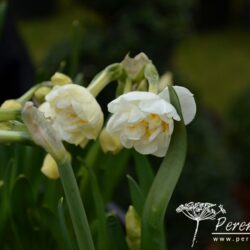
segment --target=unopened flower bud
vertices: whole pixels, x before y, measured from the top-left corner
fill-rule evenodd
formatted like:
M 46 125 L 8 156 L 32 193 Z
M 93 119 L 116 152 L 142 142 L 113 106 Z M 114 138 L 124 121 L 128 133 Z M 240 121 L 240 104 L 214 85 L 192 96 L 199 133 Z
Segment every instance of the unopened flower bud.
M 130 250 L 138 250 L 140 249 L 141 237 L 141 224 L 140 219 L 136 211 L 133 206 L 129 206 L 129 208 L 127 212 L 125 217 L 126 235 L 126 239 L 128 246 Z
M 41 87 L 36 91 L 34 95 L 36 99 L 39 103 L 43 103 L 45 101 L 45 97 L 51 90 L 51 88 L 44 86 Z
M 169 71 L 167 72 L 161 76 L 159 83 L 159 92 L 163 91 L 166 87 L 173 85 L 173 76 L 172 72 Z
M 147 64 L 151 63 L 151 61 L 147 56 L 147 55 L 143 53 L 140 53 L 133 58 L 131 58 L 128 54 L 121 63 L 128 76 L 129 77 L 133 80 L 137 79 L 138 80 L 137 78 L 143 77 L 143 72 L 144 68 Z
M 11 100 L 7 100 L 1 105 L 1 109 L 8 110 L 22 109 L 20 108 L 22 107 L 21 103 L 13 99 L 9 99 Z
M 52 85 L 63 85 L 72 83 L 72 79 L 66 75 L 62 73 L 58 72 L 57 72 L 51 77 L 51 81 Z
M 42 146 L 57 162 L 65 160 L 65 157 L 68 157 L 68 154 L 57 131 L 56 131 L 46 119 L 43 114 L 43 113 L 33 106 L 33 103 L 29 102 L 27 102 L 24 107 L 22 111 L 22 119 L 28 130 L 34 142 L 38 145 Z
M 50 154 L 47 154 L 44 159 L 43 164 L 41 170 L 42 173 L 47 177 L 54 180 L 59 178 L 59 174 L 58 167 L 56 162 Z
M 148 80 L 149 86 L 149 91 L 154 93 L 158 93 L 158 87 L 159 77 L 156 67 L 151 63 L 150 63 L 145 66 L 144 75 L 147 80 Z
M 120 141 L 119 137 L 110 133 L 104 128 L 100 134 L 99 140 L 100 142 L 101 147 L 104 153 L 110 152 L 114 154 L 117 154 L 123 147 Z

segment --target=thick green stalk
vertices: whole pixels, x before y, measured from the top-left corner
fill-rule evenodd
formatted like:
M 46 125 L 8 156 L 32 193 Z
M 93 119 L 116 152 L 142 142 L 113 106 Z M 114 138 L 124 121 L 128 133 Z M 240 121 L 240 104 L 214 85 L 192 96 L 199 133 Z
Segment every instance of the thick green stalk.
M 77 184 L 73 170 L 71 164 L 70 157 L 68 154 L 64 159 L 58 162 L 58 166 L 60 177 L 64 190 L 69 210 L 73 225 L 77 240 L 78 244 L 80 250 L 94 250 L 94 246 L 87 218 L 84 207 L 82 202 Z
M 10 110 L 0 109 L 0 122 L 3 121 L 13 120 L 20 119 L 21 113 L 21 111 L 19 110 Z
M 0 143 L 10 143 L 23 142 L 32 143 L 32 140 L 28 133 L 20 131 L 14 131 L 0 130 Z
M 165 250 L 167 249 L 165 237 L 164 225 L 164 221 L 166 210 L 172 195 L 181 173 L 185 161 L 187 144 L 186 139 L 186 131 L 185 126 L 183 120 L 175 123 L 175 127 L 174 132 L 172 136 L 170 146 L 168 152 L 163 161 L 154 180 L 147 197 L 143 212 L 142 221 L 142 241 L 141 250 Z M 170 93 L 171 102 L 176 108 L 179 114 L 181 114 L 180 104 L 177 96 L 172 87 L 169 87 Z
M 105 68 L 105 69 L 98 74 L 94 78 L 91 82 L 89 86 L 87 87 L 88 89 L 92 94 L 92 95 L 96 97 L 109 83 L 115 80 L 116 80 L 122 75 L 123 71 L 120 63 L 114 63 Z
M 35 85 L 31 88 L 19 98 L 16 100 L 22 103 L 24 103 L 30 100 L 33 96 L 37 89 L 38 90 L 42 85 L 43 84 L 39 84 Z

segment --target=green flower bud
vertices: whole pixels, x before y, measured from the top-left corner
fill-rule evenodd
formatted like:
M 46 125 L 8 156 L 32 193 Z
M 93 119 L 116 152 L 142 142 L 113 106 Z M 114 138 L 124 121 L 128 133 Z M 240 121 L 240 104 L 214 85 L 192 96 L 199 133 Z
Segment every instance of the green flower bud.
M 151 63 L 145 66 L 144 75 L 147 80 L 148 80 L 149 86 L 149 91 L 157 94 L 158 93 L 158 89 L 159 75 L 155 66 Z
M 72 83 L 72 79 L 66 75 L 62 73 L 58 72 L 57 72 L 51 77 L 51 81 L 52 85 L 63 85 Z
M 130 250 L 138 250 L 140 249 L 141 239 L 141 222 L 139 217 L 136 211 L 133 206 L 129 206 L 129 208 L 126 214 L 125 220 L 126 232 L 127 233 L 126 238 L 127 243 Z
M 43 103 L 45 100 L 46 95 L 51 91 L 51 88 L 44 86 L 41 87 L 36 91 L 34 95 L 36 100 L 40 103 Z
M 1 109 L 8 110 L 14 110 L 21 109 L 22 106 L 21 103 L 13 99 L 8 100 L 4 101 L 5 102 L 1 105 Z

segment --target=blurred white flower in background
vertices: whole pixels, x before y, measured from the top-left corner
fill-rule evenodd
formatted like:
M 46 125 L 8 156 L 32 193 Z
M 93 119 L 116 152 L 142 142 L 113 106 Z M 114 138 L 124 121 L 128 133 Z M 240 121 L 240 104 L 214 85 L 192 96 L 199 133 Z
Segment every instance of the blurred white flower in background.
M 43 112 L 45 117 L 50 120 L 54 129 L 56 129 L 62 139 L 66 142 L 84 147 L 90 139 L 96 139 L 102 127 L 103 123 L 103 114 L 101 109 L 95 98 L 92 95 L 87 89 L 81 86 L 73 84 L 68 84 L 61 86 L 55 86 L 49 94 L 45 98 L 46 102 L 42 104 L 38 109 Z

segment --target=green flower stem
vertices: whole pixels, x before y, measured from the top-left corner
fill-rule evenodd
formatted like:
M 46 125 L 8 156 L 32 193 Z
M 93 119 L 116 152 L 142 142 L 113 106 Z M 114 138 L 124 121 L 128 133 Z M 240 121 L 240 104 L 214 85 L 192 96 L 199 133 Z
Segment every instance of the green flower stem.
M 94 246 L 87 218 L 84 207 L 82 202 L 77 184 L 73 170 L 71 164 L 70 157 L 67 153 L 66 156 L 63 160 L 57 162 L 61 180 L 64 190 L 68 206 L 78 244 L 80 250 L 94 250 Z
M 40 84 L 42 83 L 38 84 L 29 89 L 28 91 L 19 98 L 16 100 L 22 103 L 24 103 L 30 100 L 33 96 L 36 91 L 37 90 L 42 86 L 44 85 Z
M 151 92 L 157 94 L 158 92 L 159 79 L 159 75 L 157 70 L 155 66 L 151 63 L 150 63 L 145 66 L 144 73 L 145 78 L 148 80 L 149 86 L 149 92 Z
M 15 120 L 19 119 L 21 115 L 21 111 L 19 110 L 10 110 L 0 109 L 0 122 L 2 121 Z
M 0 143 L 12 143 L 21 142 L 32 143 L 32 140 L 28 133 L 20 131 L 12 131 L 0 130 Z
M 186 137 L 186 129 L 183 120 L 175 123 L 175 127 L 168 152 L 161 165 L 151 187 L 145 203 L 142 218 L 142 241 L 141 250 L 167 250 L 166 244 L 164 226 L 164 219 L 165 215 L 169 202 L 179 178 L 185 161 L 187 144 Z M 171 102 L 176 108 L 178 113 L 181 115 L 181 111 L 179 101 L 177 96 L 172 87 L 169 87 L 170 91 L 170 96 Z
M 132 80 L 129 78 L 127 78 L 125 82 L 125 85 L 123 93 L 127 93 L 131 91 L 132 87 Z
M 70 155 L 66 150 L 62 142 L 60 137 L 57 132 L 45 118 L 43 114 L 31 103 L 27 102 L 24 106 L 22 113 L 22 117 L 23 121 L 27 128 L 34 142 L 42 147 L 54 158 L 57 163 L 61 180 L 66 198 L 70 214 L 79 248 L 79 250 L 94 250 L 94 245 L 92 239 L 90 230 L 85 211 L 75 177 L 71 164 Z
M 109 83 L 115 80 L 119 80 L 117 79 L 122 75 L 123 71 L 121 66 L 120 63 L 114 63 L 107 67 L 102 71 L 98 74 L 96 76 L 92 81 L 88 87 L 87 86 L 88 90 L 92 93 L 92 95 L 96 97 Z

